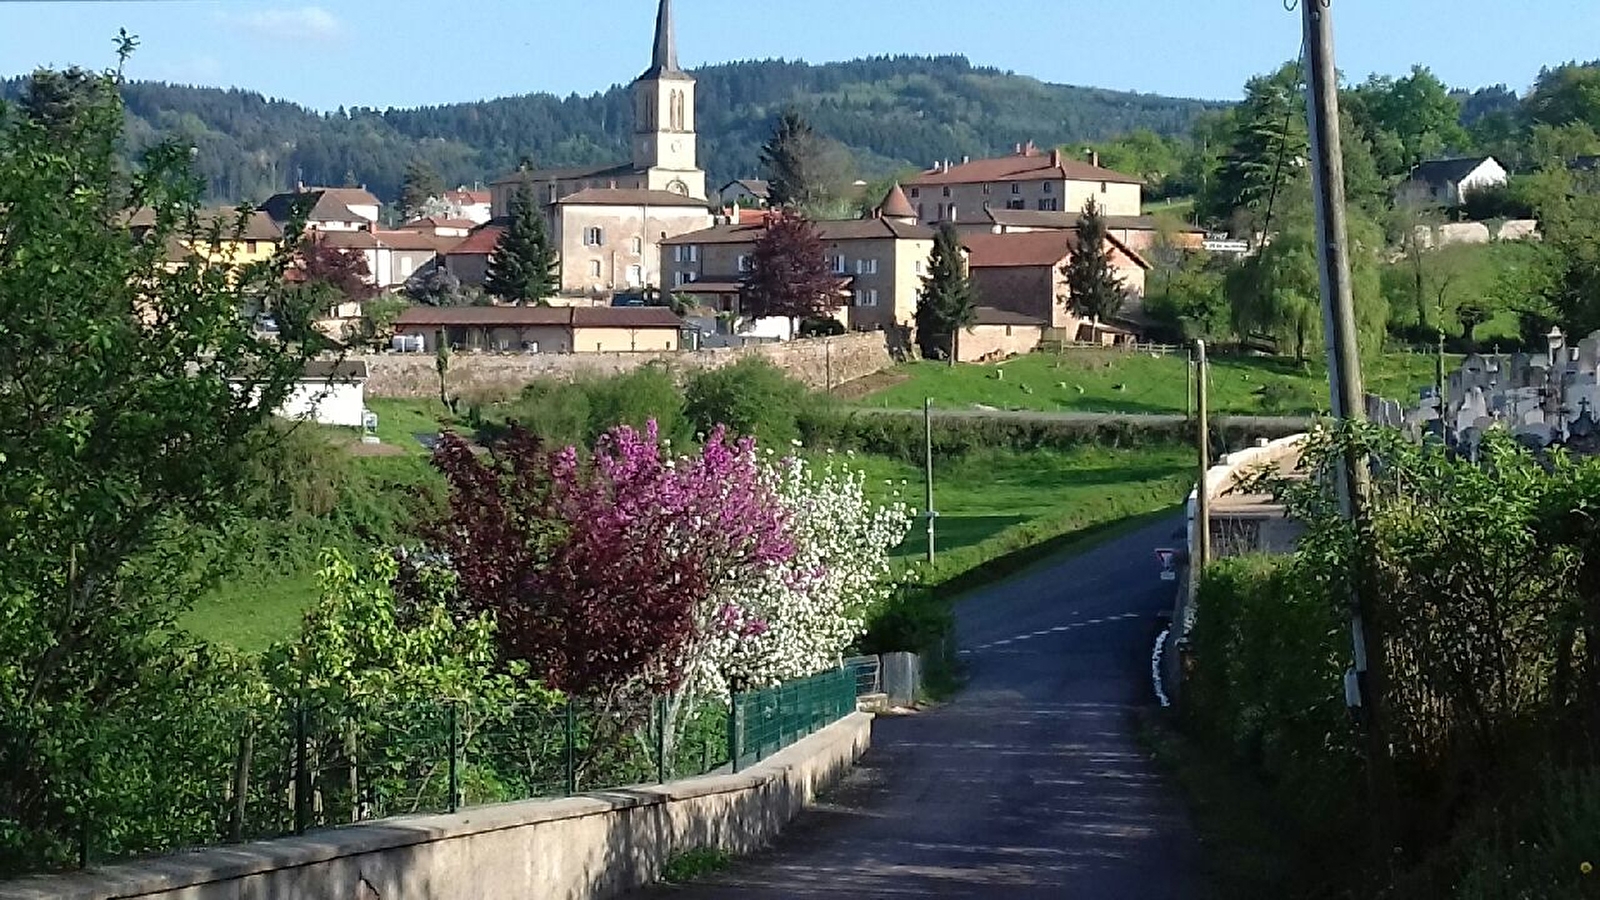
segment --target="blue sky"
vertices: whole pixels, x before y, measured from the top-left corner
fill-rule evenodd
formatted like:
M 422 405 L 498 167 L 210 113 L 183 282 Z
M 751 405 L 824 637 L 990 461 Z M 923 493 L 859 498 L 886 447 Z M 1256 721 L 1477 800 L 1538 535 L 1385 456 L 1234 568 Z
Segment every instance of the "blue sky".
M 646 65 L 655 0 L 591 0 L 574 4 L 543 0 L 163 0 L 35 2 L 0 2 L 0 75 L 19 74 L 39 65 L 109 65 L 115 29 L 125 26 L 143 41 L 129 71 L 136 78 L 243 87 L 324 109 L 346 106 L 415 106 L 539 91 L 589 93 L 632 78 Z M 756 57 L 799 58 L 815 62 L 886 53 L 966 53 L 973 61 L 1056 82 L 1211 98 L 1236 98 L 1245 79 L 1297 54 L 1299 18 L 1272 0 L 675 0 L 681 56 L 686 65 Z M 1585 0 L 1335 0 L 1340 68 L 1349 76 L 1404 72 L 1414 61 L 1428 65 L 1448 83 L 1470 87 L 1500 82 L 1523 91 L 1544 63 L 1600 56 L 1600 3 Z

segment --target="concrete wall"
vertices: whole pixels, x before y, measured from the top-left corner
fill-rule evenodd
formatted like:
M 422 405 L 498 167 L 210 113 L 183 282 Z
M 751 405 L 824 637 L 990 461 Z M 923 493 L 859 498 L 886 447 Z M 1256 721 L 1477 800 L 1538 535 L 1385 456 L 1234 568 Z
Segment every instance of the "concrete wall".
M 534 354 L 456 353 L 451 359 L 448 380 L 452 392 L 467 397 L 514 395 L 536 378 L 571 379 L 579 377 L 613 375 L 653 363 L 663 363 L 676 370 L 687 371 L 720 367 L 747 355 L 762 357 L 813 388 L 826 389 L 874 373 L 892 364 L 884 333 L 863 333 L 737 348 L 676 352 Z M 438 382 L 433 354 L 383 353 L 348 358 L 366 361 L 369 370 L 368 395 L 376 397 L 436 397 Z
M 308 836 L 215 849 L 61 877 L 28 879 L 0 886 L 0 900 L 109 900 L 116 897 L 162 900 L 313 900 L 373 897 L 383 900 L 475 900 L 504 897 L 574 900 L 611 897 L 656 880 L 669 857 L 703 846 L 744 854 L 764 846 L 825 787 L 845 773 L 870 745 L 872 715 L 855 713 L 743 772 L 592 794 L 567 799 L 496 805 L 449 815 L 412 817 L 325 831 Z
M 573 345 L 576 352 L 632 352 L 662 350 L 675 352 L 679 347 L 680 330 L 676 328 L 588 328 L 580 327 L 574 329 Z

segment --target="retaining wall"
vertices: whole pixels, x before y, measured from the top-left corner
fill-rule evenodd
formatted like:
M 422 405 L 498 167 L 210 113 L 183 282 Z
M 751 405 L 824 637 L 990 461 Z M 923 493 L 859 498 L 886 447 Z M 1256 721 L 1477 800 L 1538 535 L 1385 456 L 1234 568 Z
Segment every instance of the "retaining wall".
M 749 355 L 764 358 L 814 389 L 826 390 L 881 370 L 892 364 L 885 333 L 870 332 L 741 347 L 671 352 L 614 352 L 555 354 L 458 352 L 451 356 L 446 380 L 450 393 L 467 398 L 513 395 L 536 378 L 570 380 L 581 377 L 614 375 L 658 362 L 680 372 L 717 368 Z M 437 397 L 440 385 L 433 354 L 383 353 L 348 357 L 366 362 L 369 374 L 366 390 L 370 396 L 397 398 Z
M 503 804 L 446 815 L 405 818 L 338 829 L 301 837 L 212 849 L 77 874 L 0 884 L 0 900 L 110 900 L 115 897 L 172 900 L 475 900 L 504 897 L 573 900 L 610 897 L 656 880 L 668 858 L 694 848 L 715 847 L 739 854 L 763 847 L 824 787 L 844 774 L 870 744 L 871 714 L 856 712 L 744 771 L 660 785 L 595 793 L 566 799 Z

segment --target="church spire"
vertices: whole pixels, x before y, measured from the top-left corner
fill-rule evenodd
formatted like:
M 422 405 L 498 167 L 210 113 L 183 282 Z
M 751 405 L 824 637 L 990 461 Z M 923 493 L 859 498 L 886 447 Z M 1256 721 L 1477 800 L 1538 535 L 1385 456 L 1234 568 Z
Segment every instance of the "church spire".
M 656 24 L 651 68 L 642 75 L 641 79 L 668 77 L 682 74 L 677 58 L 674 26 L 672 17 L 671 0 L 660 0 Z

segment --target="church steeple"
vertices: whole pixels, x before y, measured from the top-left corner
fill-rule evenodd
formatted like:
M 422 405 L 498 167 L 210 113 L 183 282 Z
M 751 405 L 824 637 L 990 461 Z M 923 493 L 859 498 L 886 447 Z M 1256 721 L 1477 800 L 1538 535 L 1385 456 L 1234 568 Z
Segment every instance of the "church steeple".
M 685 77 L 679 66 L 676 51 L 675 32 L 672 16 L 671 0 L 660 0 L 656 23 L 652 62 L 651 67 L 640 76 L 640 80 L 680 77 Z

